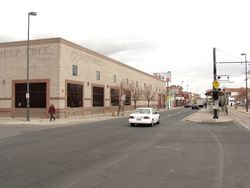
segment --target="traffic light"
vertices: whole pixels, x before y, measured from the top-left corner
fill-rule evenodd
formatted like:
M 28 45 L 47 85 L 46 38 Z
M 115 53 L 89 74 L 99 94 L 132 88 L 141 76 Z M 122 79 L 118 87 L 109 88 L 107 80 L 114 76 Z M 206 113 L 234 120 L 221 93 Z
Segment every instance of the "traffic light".
M 213 91 L 213 98 L 214 100 L 218 100 L 219 98 L 219 92 L 217 91 Z

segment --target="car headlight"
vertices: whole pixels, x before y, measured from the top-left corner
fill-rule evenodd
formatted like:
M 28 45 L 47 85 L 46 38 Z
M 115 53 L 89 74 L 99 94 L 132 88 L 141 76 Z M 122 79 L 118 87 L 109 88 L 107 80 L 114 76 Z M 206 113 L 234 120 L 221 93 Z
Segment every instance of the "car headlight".
M 129 119 L 134 119 L 134 116 L 129 116 Z

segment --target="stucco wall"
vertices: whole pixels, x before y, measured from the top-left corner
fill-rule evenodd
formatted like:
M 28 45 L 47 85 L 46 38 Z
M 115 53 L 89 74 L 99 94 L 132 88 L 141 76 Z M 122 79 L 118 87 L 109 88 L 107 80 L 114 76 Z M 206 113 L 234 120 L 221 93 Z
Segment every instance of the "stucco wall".
M 9 110 L 14 107 L 14 85 L 11 83 L 14 81 L 21 82 L 25 83 L 27 79 L 27 49 L 26 42 L 20 41 L 22 42 L 4 43 L 0 44 L 0 109 L 5 108 Z M 49 101 L 50 97 L 58 96 L 59 78 L 59 45 L 60 44 L 46 41 L 41 40 L 37 41 L 30 41 L 29 71 L 29 79 L 31 83 L 35 81 L 45 81 L 49 80 L 48 85 L 49 95 L 47 95 Z
M 128 88 L 127 79 L 130 84 L 132 81 L 137 82 L 140 88 L 144 90 L 144 84 L 148 85 L 152 85 L 152 90 L 156 93 L 155 100 L 149 103 L 153 106 L 157 106 L 158 102 L 158 93 L 165 94 L 165 82 L 155 78 L 150 75 L 109 58 L 90 50 L 60 38 L 44 39 L 30 41 L 30 57 L 29 76 L 30 82 L 46 82 L 47 86 L 47 109 L 51 102 L 54 104 L 60 117 L 66 117 L 69 115 L 78 115 L 107 112 L 111 111 L 110 102 L 110 87 L 118 87 L 123 82 L 124 88 Z M 21 42 L 0 43 L 0 116 L 12 113 L 19 112 L 16 114 L 25 114 L 25 109 L 21 109 L 15 110 L 14 101 L 14 84 L 17 82 L 26 82 L 27 74 L 27 52 L 26 41 L 19 41 Z M 84 103 L 83 108 L 67 108 L 67 83 L 73 83 L 82 84 L 84 91 L 83 95 Z M 104 108 L 92 108 L 92 86 L 99 86 L 104 87 Z M 75 77 L 72 73 L 72 65 L 77 65 L 79 74 Z M 147 105 L 147 101 L 141 100 L 137 102 L 138 107 Z M 101 79 L 96 81 L 96 71 L 100 71 Z M 46 116 L 46 110 L 32 110 L 37 113 L 43 112 L 43 116 Z M 116 75 L 116 83 L 113 83 L 113 76 Z M 129 105 L 126 109 L 132 109 Z M 130 105 L 135 105 L 132 101 Z
M 148 85 L 148 84 L 152 85 L 153 92 L 157 93 L 154 101 L 150 103 L 157 106 L 158 100 L 158 93 L 165 94 L 165 82 L 159 80 L 147 74 L 128 66 L 89 50 L 73 44 L 67 42 L 61 43 L 61 59 L 60 57 L 61 72 L 60 70 L 61 77 L 60 81 L 63 89 L 63 80 L 74 81 L 82 82 L 84 86 L 84 99 L 92 99 L 92 85 L 98 85 L 103 86 L 105 91 L 105 107 L 110 106 L 110 87 L 119 87 L 120 83 L 124 83 L 124 87 L 127 88 L 130 86 L 126 84 L 127 78 L 130 84 L 133 81 L 138 82 L 140 88 L 144 89 L 144 84 Z M 72 65 L 77 65 L 78 69 L 78 75 L 73 77 L 72 72 Z M 92 107 L 91 101 L 85 100 L 84 107 Z M 96 80 L 96 71 L 100 71 L 101 76 L 101 80 Z M 142 106 L 146 104 L 145 101 L 137 101 Z M 116 83 L 113 83 L 113 75 L 116 75 Z

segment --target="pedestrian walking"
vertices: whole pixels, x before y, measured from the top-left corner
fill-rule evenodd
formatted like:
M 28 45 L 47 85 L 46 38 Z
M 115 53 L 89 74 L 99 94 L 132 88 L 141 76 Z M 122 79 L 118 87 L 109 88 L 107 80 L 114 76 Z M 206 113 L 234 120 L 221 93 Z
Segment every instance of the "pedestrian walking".
M 55 108 L 53 104 L 51 104 L 49 108 L 48 112 L 50 115 L 50 120 L 51 122 L 53 118 L 53 121 L 55 121 L 55 117 L 54 116 L 55 112 Z

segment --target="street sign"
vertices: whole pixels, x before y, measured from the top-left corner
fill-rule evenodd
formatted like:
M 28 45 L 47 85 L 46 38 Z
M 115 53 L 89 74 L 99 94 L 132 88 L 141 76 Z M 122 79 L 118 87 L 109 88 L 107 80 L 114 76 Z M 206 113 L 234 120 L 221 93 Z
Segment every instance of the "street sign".
M 213 83 L 213 87 L 216 89 L 218 89 L 220 85 L 218 81 L 219 80 L 215 80 Z

